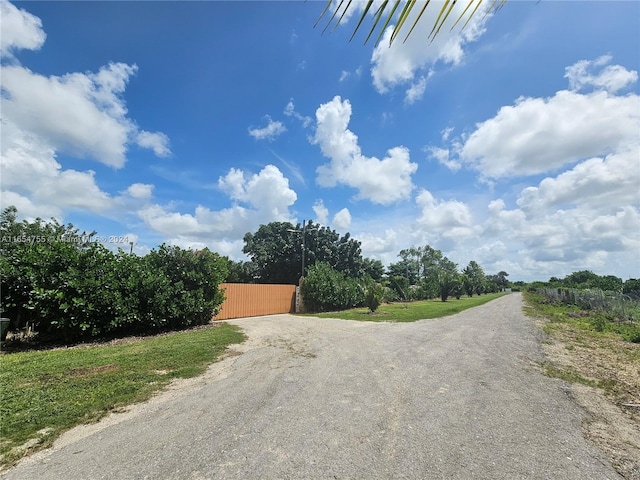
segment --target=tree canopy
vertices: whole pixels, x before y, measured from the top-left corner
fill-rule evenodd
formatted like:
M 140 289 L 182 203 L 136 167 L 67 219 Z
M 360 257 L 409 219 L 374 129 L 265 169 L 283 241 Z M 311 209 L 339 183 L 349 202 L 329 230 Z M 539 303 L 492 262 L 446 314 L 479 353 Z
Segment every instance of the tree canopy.
M 323 262 L 335 270 L 353 278 L 361 277 L 365 272 L 365 267 L 375 274 L 378 267 L 374 262 L 365 263 L 361 253 L 360 242 L 352 238 L 349 233 L 341 236 L 334 230 L 310 221 L 302 227 L 299 223 L 295 226 L 288 222 L 273 222 L 260 226 L 257 232 L 245 234 L 243 252 L 249 256 L 254 265 L 256 282 L 270 283 L 296 284 L 303 273 L 306 274 L 308 267 L 318 262 Z M 304 273 L 302 269 L 303 247 L 304 249 Z

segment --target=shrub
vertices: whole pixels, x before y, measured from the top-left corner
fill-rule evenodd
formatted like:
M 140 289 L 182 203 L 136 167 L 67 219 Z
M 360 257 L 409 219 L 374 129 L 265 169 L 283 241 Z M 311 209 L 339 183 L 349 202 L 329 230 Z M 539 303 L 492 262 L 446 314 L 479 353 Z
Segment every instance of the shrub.
M 301 286 L 304 304 L 307 310 L 311 312 L 321 312 L 346 309 L 355 307 L 363 304 L 365 298 L 363 289 L 357 280 L 346 276 L 342 273 L 334 270 L 327 264 L 322 262 L 318 262 L 307 269 L 307 274 Z
M 17 211 L 13 206 L 3 210 L 0 220 L 0 281 L 0 288 L 3 314 L 11 319 L 13 329 L 22 329 L 28 323 L 37 330 L 51 335 L 53 339 L 69 342 L 88 337 L 116 336 L 134 333 L 146 333 L 170 329 L 183 328 L 208 323 L 223 301 L 223 294 L 217 288 L 227 274 L 227 260 L 208 250 L 192 251 L 163 245 L 143 258 L 123 252 L 114 253 L 91 239 L 92 234 L 81 233 L 71 225 L 63 226 L 54 221 L 16 222 Z
M 378 308 L 382 302 L 385 294 L 385 290 L 383 286 L 379 284 L 372 280 L 366 285 L 366 291 L 364 303 L 369 309 L 371 313 L 375 312 Z

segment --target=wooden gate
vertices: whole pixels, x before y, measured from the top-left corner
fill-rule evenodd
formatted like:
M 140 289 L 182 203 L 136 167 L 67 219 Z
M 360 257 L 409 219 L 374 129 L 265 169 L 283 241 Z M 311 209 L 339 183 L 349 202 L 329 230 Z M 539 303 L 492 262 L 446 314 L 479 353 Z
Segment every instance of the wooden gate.
M 296 285 L 266 284 L 250 284 L 222 283 L 219 288 L 224 291 L 225 299 L 221 307 L 220 313 L 213 318 L 216 320 L 266 315 L 282 313 L 293 313 L 295 309 Z

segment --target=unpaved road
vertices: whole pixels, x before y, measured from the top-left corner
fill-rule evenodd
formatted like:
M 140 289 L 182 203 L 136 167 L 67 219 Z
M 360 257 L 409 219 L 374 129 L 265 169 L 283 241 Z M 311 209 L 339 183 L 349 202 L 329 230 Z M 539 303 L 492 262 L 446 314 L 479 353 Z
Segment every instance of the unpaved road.
M 113 415 L 98 425 L 71 430 L 51 449 L 34 455 L 1 477 L 8 479 L 253 479 L 581 479 L 620 479 L 601 452 L 584 440 L 580 426 L 586 414 L 572 401 L 563 382 L 543 376 L 534 363 L 541 359 L 540 335 L 532 320 L 523 315 L 521 294 L 512 294 L 454 316 L 411 323 L 375 323 L 295 317 L 284 315 L 235 320 L 247 333 L 249 341 L 235 348 L 241 353 L 214 365 L 204 377 L 182 383 L 148 403 L 134 407 L 128 413 Z

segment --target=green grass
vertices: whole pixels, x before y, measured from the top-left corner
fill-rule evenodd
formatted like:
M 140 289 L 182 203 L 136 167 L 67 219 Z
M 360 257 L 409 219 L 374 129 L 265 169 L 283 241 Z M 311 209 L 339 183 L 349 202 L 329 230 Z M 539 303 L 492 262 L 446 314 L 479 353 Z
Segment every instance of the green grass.
M 359 308 L 341 311 L 311 314 L 304 315 L 325 318 L 335 318 L 349 320 L 384 322 L 411 322 L 423 319 L 431 319 L 455 314 L 467 309 L 481 305 L 508 293 L 496 293 L 470 297 L 463 297 L 459 300 L 454 298 L 443 302 L 439 300 L 418 301 L 414 302 L 386 304 L 381 305 L 375 313 L 371 314 L 367 308 Z
M 95 421 L 114 409 L 133 403 L 145 401 L 175 378 L 187 378 L 203 373 L 209 364 L 215 361 L 229 344 L 243 342 L 244 336 L 237 327 L 224 324 L 218 326 L 168 334 L 119 345 L 102 345 L 7 354 L 0 355 L 0 452 L 3 456 L 2 464 L 12 463 L 25 453 L 22 449 L 14 449 L 32 438 L 38 440 L 35 449 L 48 445 L 64 431 L 76 425 Z

